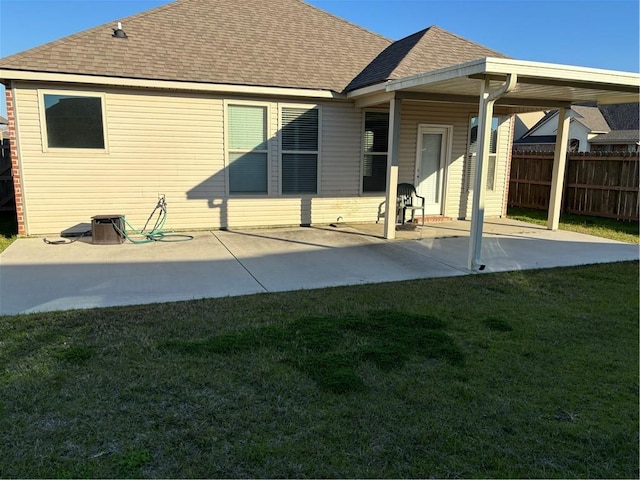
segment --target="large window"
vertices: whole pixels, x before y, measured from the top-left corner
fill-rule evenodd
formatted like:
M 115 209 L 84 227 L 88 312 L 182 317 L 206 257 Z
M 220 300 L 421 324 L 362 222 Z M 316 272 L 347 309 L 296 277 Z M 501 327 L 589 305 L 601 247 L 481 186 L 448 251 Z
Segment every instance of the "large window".
M 469 139 L 465 169 L 465 185 L 467 191 L 472 191 L 474 187 L 477 158 L 478 138 L 478 117 L 472 117 L 470 123 Z M 486 186 L 487 190 L 492 191 L 495 189 L 495 185 L 497 158 L 498 130 L 499 120 L 496 116 L 492 118 L 488 162 L 488 172 Z
M 319 108 L 283 107 L 281 113 L 282 127 L 281 131 L 282 147 L 281 177 L 283 194 L 317 194 L 318 186 L 317 176 L 318 172 L 319 142 Z
M 86 96 L 55 94 L 43 94 L 44 101 L 47 147 L 52 148 L 98 149 L 105 149 L 102 103 L 102 96 Z
M 386 192 L 386 181 L 388 145 L 389 116 L 388 112 L 365 112 L 363 146 L 364 146 L 362 174 L 363 178 L 362 185 L 362 189 L 364 193 L 373 192 Z
M 229 192 L 237 194 L 266 194 L 268 190 L 267 184 L 268 172 L 267 112 L 267 108 L 263 106 L 245 105 L 228 105 L 228 148 L 229 170 Z

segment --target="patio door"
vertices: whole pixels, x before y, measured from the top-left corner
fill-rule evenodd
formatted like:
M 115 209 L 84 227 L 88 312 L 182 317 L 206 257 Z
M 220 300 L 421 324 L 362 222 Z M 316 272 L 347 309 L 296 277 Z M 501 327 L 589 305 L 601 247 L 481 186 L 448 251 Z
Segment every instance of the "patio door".
M 450 131 L 451 127 L 444 126 L 420 125 L 418 130 L 416 172 L 416 189 L 419 195 L 425 197 L 425 214 L 438 215 L 442 214 L 444 191 L 446 161 L 448 155 Z

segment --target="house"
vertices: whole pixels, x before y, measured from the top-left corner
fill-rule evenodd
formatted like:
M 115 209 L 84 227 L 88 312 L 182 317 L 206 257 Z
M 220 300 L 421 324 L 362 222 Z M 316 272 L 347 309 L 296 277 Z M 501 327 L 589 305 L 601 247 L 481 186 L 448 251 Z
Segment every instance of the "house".
M 638 120 L 638 102 L 628 104 L 602 105 L 575 105 L 571 107 L 571 119 L 569 137 L 569 150 L 576 152 L 603 151 L 619 151 L 630 152 L 637 151 L 640 138 L 640 128 Z M 555 147 L 558 111 L 554 110 L 549 112 L 519 138 L 515 136 L 514 147 L 515 151 L 553 151 Z
M 166 195 L 172 229 L 205 229 L 354 222 L 372 222 L 384 215 L 386 238 L 394 238 L 397 182 L 413 183 L 425 198 L 427 215 L 472 218 L 470 265 L 477 266 L 484 217 L 505 214 L 514 113 L 566 108 L 575 102 L 596 101 L 614 103 L 637 100 L 639 82 L 637 74 L 519 61 L 433 26 L 395 42 L 297 0 L 181 0 L 105 25 L 0 60 L 0 77 L 5 85 L 10 130 L 19 229 L 21 236 L 55 233 L 102 213 L 122 212 L 133 225 L 143 223 L 159 192 Z
M 600 152 L 638 152 L 640 144 L 640 103 L 601 105 L 599 107 L 611 131 L 598 135 L 590 140 L 591 151 Z

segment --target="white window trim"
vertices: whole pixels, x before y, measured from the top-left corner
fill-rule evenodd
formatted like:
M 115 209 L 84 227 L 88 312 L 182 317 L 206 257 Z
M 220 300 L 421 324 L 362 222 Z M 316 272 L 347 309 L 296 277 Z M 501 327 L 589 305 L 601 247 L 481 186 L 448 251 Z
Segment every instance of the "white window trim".
M 492 117 L 497 119 L 498 123 L 496 137 L 496 154 L 490 153 L 489 152 L 488 157 L 495 156 L 495 161 L 493 175 L 492 189 L 489 189 L 485 184 L 485 190 L 488 192 L 495 192 L 496 188 L 498 165 L 500 150 L 500 139 L 501 131 L 504 121 L 503 116 L 494 114 Z M 467 123 L 467 142 L 465 154 L 465 161 L 468 161 L 471 133 L 471 120 L 478 115 L 476 114 L 470 114 Z M 465 162 L 463 171 L 464 181 L 464 186 L 467 193 L 473 192 L 473 185 L 468 179 L 466 164 Z M 477 159 L 477 152 L 471 156 Z M 487 177 L 487 182 L 489 181 L 489 177 Z
M 323 117 L 322 106 L 318 104 L 286 103 L 280 103 L 278 107 L 278 146 L 279 168 L 279 195 L 285 197 L 295 197 L 299 196 L 306 197 L 319 196 L 321 193 L 321 174 L 322 152 L 322 133 Z M 283 125 L 282 118 L 282 112 L 283 108 L 293 108 L 318 109 L 318 151 L 284 151 L 282 144 L 282 129 Z M 317 154 L 316 193 L 283 193 L 282 162 L 282 157 L 284 153 L 293 154 Z
M 39 117 L 41 133 L 42 149 L 44 153 L 50 152 L 70 154 L 104 153 L 108 153 L 109 140 L 107 133 L 107 120 L 106 95 L 104 92 L 48 89 L 37 89 L 39 112 Z M 44 95 L 58 95 L 84 97 L 100 98 L 101 102 L 102 116 L 102 126 L 103 132 L 104 148 L 70 148 L 48 147 L 48 136 L 46 120 L 46 111 L 44 99 Z
M 271 147 L 272 139 L 271 116 L 271 103 L 242 100 L 223 100 L 224 144 L 224 153 L 223 157 L 225 186 L 225 193 L 226 197 L 241 198 L 245 197 L 247 198 L 266 197 L 271 195 L 272 189 L 271 173 L 272 171 L 272 160 Z M 230 192 L 230 177 L 229 170 L 230 166 L 229 145 L 229 130 L 228 107 L 233 105 L 244 106 L 266 107 L 266 123 L 265 127 L 266 131 L 267 153 L 267 193 L 250 193 L 246 192 L 240 193 L 234 193 Z
M 366 119 L 366 113 L 370 112 L 377 113 L 385 113 L 390 114 L 389 109 L 379 108 L 367 108 L 362 110 L 362 114 L 360 134 L 361 151 L 360 160 L 359 190 L 361 196 L 370 196 L 377 197 L 385 194 L 386 188 L 385 186 L 385 191 L 375 192 L 364 192 L 364 159 L 365 155 L 386 155 L 388 158 L 388 146 L 386 152 L 365 152 L 364 136 Z

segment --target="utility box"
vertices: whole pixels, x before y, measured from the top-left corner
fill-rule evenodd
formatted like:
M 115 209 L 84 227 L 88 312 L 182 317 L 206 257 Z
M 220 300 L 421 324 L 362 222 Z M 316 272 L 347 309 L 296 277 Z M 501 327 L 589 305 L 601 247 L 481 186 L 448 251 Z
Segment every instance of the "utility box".
M 92 218 L 91 226 L 92 236 L 92 243 L 99 245 L 120 244 L 125 241 L 124 233 L 125 229 L 124 220 L 124 215 L 97 215 Z

